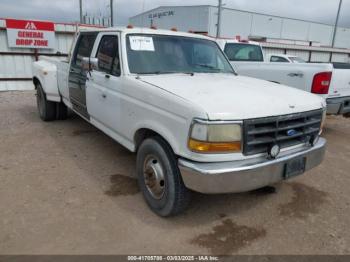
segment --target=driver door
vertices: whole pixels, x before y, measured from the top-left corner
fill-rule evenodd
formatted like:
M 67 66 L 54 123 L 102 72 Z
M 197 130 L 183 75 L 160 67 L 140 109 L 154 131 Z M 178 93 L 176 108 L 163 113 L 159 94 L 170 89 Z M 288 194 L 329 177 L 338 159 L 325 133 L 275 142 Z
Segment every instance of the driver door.
M 87 119 L 89 119 L 89 115 L 87 111 L 86 100 L 86 92 L 87 72 L 83 68 L 83 57 L 90 57 L 94 46 L 97 35 L 97 33 L 92 33 L 81 33 L 78 38 L 71 62 L 69 74 L 69 79 L 68 83 L 70 100 L 75 111 Z

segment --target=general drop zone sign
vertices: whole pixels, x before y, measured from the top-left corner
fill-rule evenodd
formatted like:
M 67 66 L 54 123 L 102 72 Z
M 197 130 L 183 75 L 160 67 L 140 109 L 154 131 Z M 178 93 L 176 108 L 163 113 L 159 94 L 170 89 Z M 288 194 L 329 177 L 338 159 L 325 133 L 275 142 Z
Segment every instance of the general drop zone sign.
M 34 21 L 19 20 L 7 19 L 6 22 L 8 41 L 9 47 L 16 48 L 25 48 L 48 49 L 55 49 L 55 28 L 54 23 L 50 22 Z

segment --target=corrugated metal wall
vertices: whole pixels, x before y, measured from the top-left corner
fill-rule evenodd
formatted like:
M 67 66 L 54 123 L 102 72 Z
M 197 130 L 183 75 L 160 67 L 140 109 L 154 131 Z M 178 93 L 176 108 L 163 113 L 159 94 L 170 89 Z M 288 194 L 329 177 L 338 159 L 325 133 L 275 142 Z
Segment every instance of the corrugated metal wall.
M 209 10 L 207 6 L 189 6 L 185 8 L 181 7 L 161 7 L 132 18 L 130 18 L 130 24 L 140 27 L 147 27 L 154 26 L 158 28 L 166 29 L 170 30 L 172 28 L 176 27 L 180 31 L 186 31 L 193 30 L 199 32 L 207 32 L 209 23 Z
M 221 36 L 231 38 L 239 35 L 246 38 L 250 36 L 257 36 L 280 39 L 288 39 L 304 41 L 317 42 L 324 46 L 331 46 L 332 38 L 334 30 L 334 26 L 330 25 L 294 19 L 255 13 L 232 9 L 227 8 L 223 8 L 221 27 Z M 218 8 L 213 6 L 168 6 L 154 9 L 134 17 L 130 18 L 130 23 L 139 26 L 149 27 L 152 23 L 159 28 L 168 29 L 175 27 L 182 31 L 187 31 L 189 30 L 207 32 L 212 36 L 216 35 L 217 30 Z M 338 48 L 350 48 L 350 29 L 338 27 L 335 45 Z M 156 16 L 165 12 L 173 12 L 170 16 L 164 15 Z
M 32 77 L 31 67 L 32 63 L 35 59 L 34 49 L 13 48 L 9 48 L 7 38 L 6 25 L 5 20 L 0 20 L 0 91 L 15 90 L 30 90 L 34 88 L 32 82 L 28 80 Z M 38 49 L 38 54 L 57 54 L 57 51 L 63 55 L 65 55 L 69 53 L 76 30 L 76 26 L 69 24 L 55 24 L 56 46 L 54 50 L 42 50 Z M 4 81 L 9 80 L 11 81 Z
M 302 41 L 312 41 L 321 43 L 324 46 L 331 46 L 334 27 L 330 25 L 300 20 L 268 15 L 249 12 L 225 8 L 223 12 L 223 17 L 221 25 L 221 29 L 222 37 L 229 37 L 231 38 L 237 35 L 248 38 L 250 36 L 258 36 L 270 38 L 299 40 Z M 342 28 L 338 28 L 337 33 L 338 34 L 334 45 L 338 48 L 350 48 L 350 29 Z M 210 35 L 216 35 L 216 28 L 218 12 L 217 7 L 210 7 Z

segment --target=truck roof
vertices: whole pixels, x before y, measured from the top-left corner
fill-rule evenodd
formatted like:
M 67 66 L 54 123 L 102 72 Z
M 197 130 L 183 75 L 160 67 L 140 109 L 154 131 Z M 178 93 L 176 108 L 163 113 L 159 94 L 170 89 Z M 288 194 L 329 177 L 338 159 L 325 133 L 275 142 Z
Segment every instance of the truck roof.
M 214 41 L 214 39 L 207 36 L 202 35 L 193 33 L 181 32 L 172 30 L 154 29 L 146 28 L 142 28 L 134 27 L 136 28 L 118 27 L 111 27 L 109 28 L 92 28 L 80 30 L 80 32 L 119 32 L 129 34 L 142 34 L 163 35 L 168 35 L 179 36 L 197 38 L 210 40 Z

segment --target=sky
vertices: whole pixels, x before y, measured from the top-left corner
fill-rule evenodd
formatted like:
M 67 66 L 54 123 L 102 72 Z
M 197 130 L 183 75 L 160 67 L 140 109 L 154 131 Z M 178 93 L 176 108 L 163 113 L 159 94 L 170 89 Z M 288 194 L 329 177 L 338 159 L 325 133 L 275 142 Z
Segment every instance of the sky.
M 335 22 L 339 0 L 223 0 L 226 7 L 262 13 L 306 20 L 330 24 L 334 24 Z M 58 22 L 75 22 L 79 20 L 79 0 L 60 0 L 56 1 L 48 0 L 0 0 L 0 18 L 35 19 L 46 20 Z M 217 5 L 217 0 L 115 0 L 115 20 L 118 25 L 127 25 L 129 16 L 130 17 L 159 6 L 176 5 Z M 83 0 L 83 5 L 84 13 L 95 14 L 107 14 L 109 0 Z M 350 10 L 350 0 L 343 0 L 343 4 L 339 24 L 339 26 L 350 27 Z

